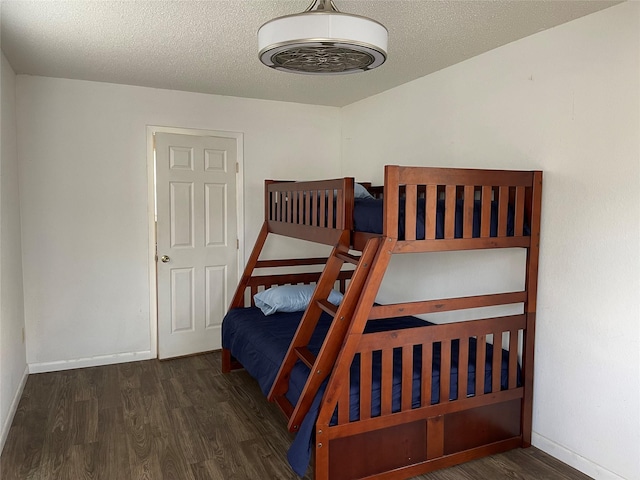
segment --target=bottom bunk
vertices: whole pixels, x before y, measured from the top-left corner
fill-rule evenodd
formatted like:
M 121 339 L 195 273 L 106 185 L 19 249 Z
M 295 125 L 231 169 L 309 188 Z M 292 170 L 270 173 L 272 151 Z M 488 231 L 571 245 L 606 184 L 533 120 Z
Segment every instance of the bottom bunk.
M 344 479 L 367 478 L 403 478 L 522 445 L 522 375 L 519 364 L 526 322 L 525 315 L 439 325 L 431 324 L 415 317 L 369 320 L 352 365 L 337 364 L 329 380 L 344 386 L 325 394 L 327 380 L 321 387 L 286 456 L 295 472 L 303 476 L 313 456 L 316 478 Z M 265 316 L 258 307 L 232 308 L 224 319 L 222 330 L 224 353 L 228 363 L 231 356 L 257 380 L 264 394 L 268 393 L 304 312 L 281 313 Z M 309 368 L 301 361 L 292 370 L 287 398 L 295 406 L 309 373 Z M 308 348 L 316 355 L 333 319 L 328 314 L 322 314 Z M 501 354 L 495 356 L 493 345 L 502 344 Z M 483 374 L 476 375 L 476 365 L 482 365 Z

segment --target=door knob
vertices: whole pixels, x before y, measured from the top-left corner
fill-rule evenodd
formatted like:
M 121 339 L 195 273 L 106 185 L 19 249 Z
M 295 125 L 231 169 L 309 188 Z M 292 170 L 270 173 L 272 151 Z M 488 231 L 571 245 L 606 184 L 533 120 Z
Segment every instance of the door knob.
M 166 255 L 164 255 L 161 257 L 161 261 L 164 263 L 168 263 L 170 261 L 170 257 Z

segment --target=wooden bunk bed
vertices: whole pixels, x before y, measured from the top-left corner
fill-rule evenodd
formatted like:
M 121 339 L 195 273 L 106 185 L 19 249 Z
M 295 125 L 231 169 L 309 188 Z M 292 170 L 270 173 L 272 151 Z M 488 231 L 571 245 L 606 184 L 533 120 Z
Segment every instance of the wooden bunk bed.
M 518 447 L 530 446 L 531 432 L 535 317 L 541 206 L 542 172 L 386 166 L 382 196 L 382 231 L 357 231 L 354 225 L 354 179 L 301 182 L 265 182 L 265 221 L 227 314 L 239 316 L 254 309 L 254 295 L 265 288 L 287 284 L 316 284 L 308 309 L 293 319 L 296 331 L 280 341 L 285 349 L 274 357 L 279 366 L 261 387 L 287 416 L 289 431 L 311 430 L 314 475 L 317 480 L 369 478 L 394 479 L 405 478 Z M 496 248 L 526 248 L 526 271 L 523 291 L 379 305 L 374 302 L 392 254 L 492 249 Z M 323 243 L 334 247 L 328 258 L 261 260 L 260 255 L 269 233 Z M 522 314 L 443 324 L 411 323 L 394 328 L 394 319 L 414 315 L 521 303 Z M 223 372 L 241 367 L 231 340 L 224 338 L 233 323 L 225 318 L 223 325 Z M 335 287 L 345 293 L 338 307 L 326 300 Z M 264 320 L 245 320 L 251 331 Z M 322 272 L 308 272 L 309 265 L 324 265 Z M 301 273 L 290 273 L 295 266 L 308 270 Z M 273 271 L 259 276 L 255 271 L 266 268 Z M 283 266 L 287 273 L 272 273 Z M 281 324 L 264 327 L 278 329 Z

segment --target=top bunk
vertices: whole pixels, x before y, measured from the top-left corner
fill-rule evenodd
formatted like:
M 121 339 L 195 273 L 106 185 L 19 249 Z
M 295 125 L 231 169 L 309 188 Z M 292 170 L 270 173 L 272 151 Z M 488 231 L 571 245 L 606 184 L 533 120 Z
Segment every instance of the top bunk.
M 293 182 L 265 181 L 265 226 L 269 232 L 329 245 L 348 244 L 352 249 L 361 251 L 370 237 L 380 236 L 395 239 L 393 253 L 465 250 L 537 246 L 541 205 L 542 172 L 398 166 L 389 164 L 385 169 L 383 187 L 367 187 L 373 195 L 369 195 L 350 177 L 332 180 Z

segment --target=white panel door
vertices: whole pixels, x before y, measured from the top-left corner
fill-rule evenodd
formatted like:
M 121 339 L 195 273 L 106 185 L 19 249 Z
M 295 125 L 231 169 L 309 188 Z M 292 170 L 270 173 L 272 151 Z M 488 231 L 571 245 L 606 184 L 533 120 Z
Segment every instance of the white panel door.
M 221 323 L 238 280 L 236 175 L 237 147 L 236 138 L 155 133 L 156 162 L 157 232 L 158 358 L 168 358 L 213 350 L 221 348 Z

